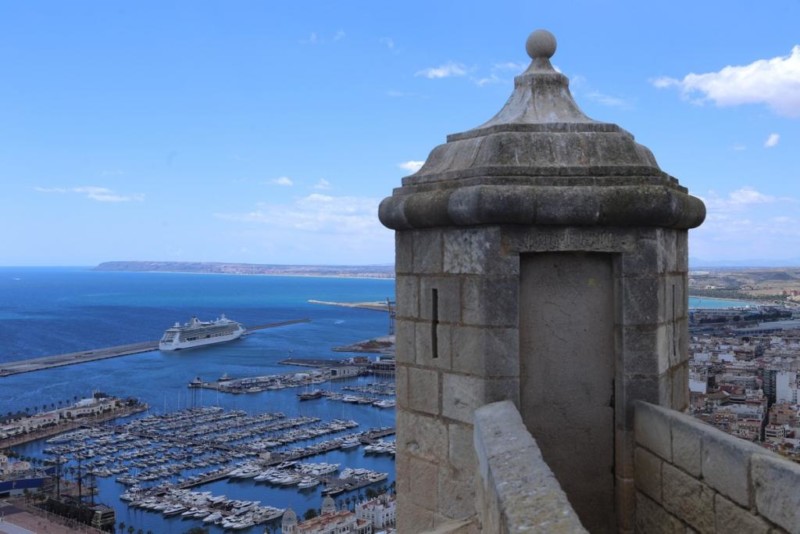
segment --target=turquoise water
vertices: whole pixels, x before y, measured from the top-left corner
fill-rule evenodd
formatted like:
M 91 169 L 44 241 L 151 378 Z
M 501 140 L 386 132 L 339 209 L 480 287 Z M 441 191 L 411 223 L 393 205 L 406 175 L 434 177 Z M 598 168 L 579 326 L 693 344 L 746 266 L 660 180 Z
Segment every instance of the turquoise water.
M 747 301 L 724 299 L 697 297 L 689 296 L 689 309 L 714 309 L 735 308 L 751 306 L 755 306 L 758 304 L 751 301 Z
M 283 373 L 305 369 L 278 364 L 283 358 L 345 358 L 351 355 L 333 352 L 331 348 L 388 333 L 388 319 L 386 313 L 308 304 L 309 299 L 336 301 L 374 301 L 394 297 L 394 281 L 388 280 L 96 272 L 86 269 L 64 268 L 0 268 L 0 362 L 156 339 L 176 321 L 186 321 L 192 315 L 209 320 L 222 314 L 248 325 L 308 317 L 311 322 L 255 332 L 235 342 L 175 353 L 152 352 L 0 378 L 0 412 L 5 413 L 85 397 L 98 390 L 118 397 L 136 396 L 151 405 L 151 412 L 161 413 L 196 405 L 216 405 L 253 414 L 268 411 L 283 411 L 287 416 L 312 415 L 328 420 L 338 418 L 353 419 L 361 423 L 357 431 L 376 426 L 393 426 L 395 411 L 323 400 L 299 402 L 294 388 L 248 395 L 227 395 L 205 390 L 192 394 L 186 384 L 197 375 L 209 382 L 226 373 L 233 377 Z M 235 483 L 223 481 L 196 488 L 278 507 L 290 506 L 301 514 L 309 508 L 320 508 L 320 488 L 304 492 L 245 481 Z M 117 509 L 117 521 L 157 533 L 181 533 L 201 523 L 176 518 L 164 519 L 161 514 L 129 508 L 117 497 L 124 487 L 110 478 L 97 478 L 101 501 Z M 304 461 L 342 463 L 342 467 L 362 467 L 390 473 L 387 485 L 394 479 L 394 462 L 387 457 L 365 456 L 361 448 L 347 451 L 334 451 Z M 41 456 L 42 441 L 18 448 L 22 454 Z M 345 385 L 369 382 L 375 378 L 361 378 L 332 384 L 334 391 Z M 249 532 L 263 532 L 263 526 Z

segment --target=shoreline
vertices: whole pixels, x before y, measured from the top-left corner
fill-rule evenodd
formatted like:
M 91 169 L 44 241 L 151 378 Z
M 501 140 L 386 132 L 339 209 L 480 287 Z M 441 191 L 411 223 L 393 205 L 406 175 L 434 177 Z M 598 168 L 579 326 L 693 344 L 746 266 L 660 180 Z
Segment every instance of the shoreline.
M 376 279 L 393 279 L 395 275 L 394 264 L 350 265 L 264 264 L 260 263 L 233 262 L 173 261 L 105 261 L 90 269 L 96 272 L 131 272 L 193 274 L 213 274 L 279 276 L 337 278 Z
M 765 306 L 767 305 L 776 306 L 774 305 L 783 306 L 787 304 L 782 302 L 771 300 L 749 300 L 733 298 L 719 297 L 701 296 L 688 294 L 690 295 L 686 296 L 690 299 L 692 298 L 697 299 L 702 299 L 714 301 L 740 302 L 755 306 Z
M 362 309 L 381 312 L 390 312 L 391 310 L 387 302 L 383 301 L 351 302 L 323 301 L 314 299 L 309 299 L 307 302 L 311 304 L 358 309 Z
M 91 416 L 68 421 L 62 424 L 57 424 L 54 426 L 36 430 L 23 434 L 6 438 L 0 440 L 0 449 L 4 449 L 51 437 L 97 423 L 101 423 L 120 418 L 128 417 L 135 414 L 147 411 L 150 407 L 146 404 L 138 404 L 138 405 L 127 407 L 123 407 L 113 411 Z
M 153 271 L 125 270 L 97 270 L 93 268 L 88 268 L 88 270 L 93 272 L 116 273 L 166 274 L 196 275 L 225 276 L 282 277 L 315 278 L 336 279 L 380 280 L 394 280 L 396 276 L 341 275 L 312 274 L 292 273 L 229 273 L 207 272 L 197 272 L 162 270 Z
M 718 301 L 737 302 L 746 303 L 742 306 L 729 306 L 726 308 L 717 308 L 720 309 L 733 309 L 749 307 L 772 306 L 782 307 L 795 310 L 800 309 L 800 303 L 796 302 L 785 302 L 772 300 L 752 301 L 719 297 L 709 297 L 692 295 L 688 295 L 688 298 L 703 299 L 713 301 Z M 693 308 L 689 305 L 689 309 L 706 309 L 701 307 L 697 307 Z

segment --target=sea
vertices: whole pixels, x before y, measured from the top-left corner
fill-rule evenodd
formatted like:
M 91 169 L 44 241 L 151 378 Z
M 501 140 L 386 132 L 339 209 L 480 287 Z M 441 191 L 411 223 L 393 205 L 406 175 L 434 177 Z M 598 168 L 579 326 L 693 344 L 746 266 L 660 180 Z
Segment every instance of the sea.
M 0 378 L 0 413 L 47 408 L 100 392 L 119 397 L 135 397 L 150 405 L 150 414 L 160 414 L 200 406 L 219 406 L 227 410 L 242 410 L 253 415 L 266 412 L 283 412 L 287 417 L 314 416 L 324 420 L 353 419 L 359 423 L 357 430 L 394 425 L 394 410 L 320 399 L 300 402 L 295 388 L 241 395 L 189 389 L 187 384 L 196 377 L 212 382 L 225 374 L 233 378 L 304 371 L 308 368 L 279 364 L 285 358 L 344 359 L 354 354 L 335 352 L 332 348 L 387 334 L 390 327 L 388 313 L 315 304 L 308 300 L 352 302 L 394 300 L 394 280 L 371 279 L 158 273 L 99 272 L 88 268 L 4 268 L 0 268 L 0 368 L 3 362 L 159 339 L 166 328 L 195 316 L 205 321 L 224 315 L 247 326 L 306 318 L 309 322 L 255 331 L 240 340 L 220 345 L 170 353 L 155 351 Z M 259 500 L 265 505 L 294 509 L 301 517 L 309 508 L 321 508 L 321 489 L 300 491 L 246 480 L 233 482 L 222 480 L 194 489 L 244 500 Z M 118 497 L 126 488 L 111 478 L 97 478 L 98 501 L 115 508 L 119 522 L 156 533 L 182 533 L 202 523 L 129 507 Z M 392 457 L 368 455 L 358 448 L 334 451 L 303 461 L 340 463 L 342 467 L 365 468 L 390 474 L 384 485 L 394 481 L 394 463 Z M 17 453 L 43 458 L 43 440 L 18 447 Z M 376 377 L 363 377 L 324 385 L 333 389 L 379 381 Z M 263 525 L 244 532 L 265 532 Z M 222 532 L 220 527 L 211 527 L 211 532 Z
M 737 308 L 754 307 L 759 305 L 759 303 L 752 301 L 748 301 L 728 299 L 701 297 L 689 296 L 688 301 L 689 309 L 716 309 Z
M 49 408 L 100 392 L 119 397 L 136 397 L 151 406 L 148 414 L 162 414 L 200 406 L 218 406 L 228 410 L 242 410 L 252 415 L 267 412 L 283 412 L 287 417 L 316 416 L 325 420 L 352 419 L 360 423 L 357 430 L 394 425 L 394 410 L 322 400 L 300 402 L 295 389 L 236 395 L 187 388 L 194 377 L 210 382 L 226 374 L 232 378 L 303 371 L 308 369 L 278 363 L 287 358 L 340 359 L 352 356 L 332 349 L 389 333 L 388 314 L 374 311 L 313 304 L 308 300 L 352 302 L 394 299 L 394 280 L 380 279 L 106 272 L 83 268 L 4 268 L 0 269 L 0 367 L 5 362 L 159 339 L 165 328 L 194 316 L 207 321 L 223 314 L 248 326 L 307 318 L 308 322 L 257 331 L 235 342 L 171 353 L 155 351 L 0 378 L 0 413 Z M 302 491 L 252 482 L 222 480 L 195 489 L 283 508 L 290 507 L 300 515 L 321 505 L 320 489 Z M 203 523 L 129 507 L 118 498 L 125 488 L 112 477 L 97 479 L 99 501 L 116 509 L 117 522 L 155 533 L 182 533 Z M 394 463 L 391 457 L 366 455 L 361 448 L 327 453 L 304 461 L 338 463 L 343 467 L 362 467 L 390 474 L 386 486 L 394 480 Z M 748 302 L 690 298 L 691 308 L 746 306 Z M 21 455 L 43 458 L 43 440 L 16 448 Z M 376 381 L 373 376 L 332 383 L 333 389 Z M 247 532 L 264 532 L 263 525 Z M 211 532 L 223 532 L 212 525 Z

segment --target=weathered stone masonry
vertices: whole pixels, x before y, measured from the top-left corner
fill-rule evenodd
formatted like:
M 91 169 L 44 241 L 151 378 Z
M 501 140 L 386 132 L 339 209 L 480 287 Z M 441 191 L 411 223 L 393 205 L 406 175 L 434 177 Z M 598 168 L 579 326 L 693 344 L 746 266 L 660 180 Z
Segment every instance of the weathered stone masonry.
M 645 403 L 636 405 L 635 448 L 636 490 L 636 524 L 638 533 L 683 533 L 689 531 L 687 527 L 699 533 L 733 533 L 763 534 L 783 532 L 800 533 L 800 466 L 754 444 L 729 435 L 687 415 Z
M 687 406 L 687 230 L 702 223 L 705 206 L 659 168 L 651 153 L 617 125 L 597 122 L 584 115 L 570 96 L 567 78 L 553 70 L 549 60 L 555 51 L 555 38 L 541 30 L 530 36 L 526 47 L 533 62 L 515 81 L 514 92 L 497 116 L 476 129 L 449 136 L 447 142 L 432 151 L 424 166 L 380 205 L 381 222 L 396 231 L 398 402 L 398 528 L 402 533 L 427 531 L 447 522 L 475 516 L 476 457 L 473 445 L 474 411 L 483 405 L 506 399 L 512 401 L 584 525 L 592 532 L 633 531 L 635 507 L 633 401 L 642 400 L 680 410 Z

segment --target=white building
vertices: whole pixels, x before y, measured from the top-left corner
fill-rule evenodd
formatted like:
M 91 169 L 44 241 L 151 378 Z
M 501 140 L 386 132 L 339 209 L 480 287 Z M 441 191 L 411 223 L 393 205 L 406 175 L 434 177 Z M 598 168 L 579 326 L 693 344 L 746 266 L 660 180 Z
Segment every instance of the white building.
M 394 526 L 396 521 L 396 500 L 387 494 L 383 495 L 360 504 L 356 508 L 356 518 L 364 520 L 372 524 L 373 529 L 383 529 Z
M 797 387 L 797 373 L 793 371 L 778 371 L 776 374 L 776 403 L 782 403 L 797 404 L 798 400 Z
M 373 534 L 372 524 L 365 520 L 358 518 L 355 513 L 345 510 L 336 510 L 335 502 L 330 496 L 326 496 L 322 503 L 321 515 L 299 523 L 295 512 L 289 508 L 283 515 L 281 530 L 283 534 Z

